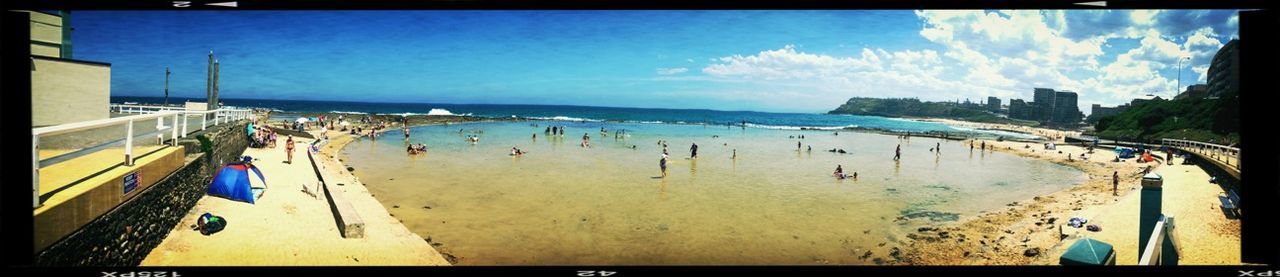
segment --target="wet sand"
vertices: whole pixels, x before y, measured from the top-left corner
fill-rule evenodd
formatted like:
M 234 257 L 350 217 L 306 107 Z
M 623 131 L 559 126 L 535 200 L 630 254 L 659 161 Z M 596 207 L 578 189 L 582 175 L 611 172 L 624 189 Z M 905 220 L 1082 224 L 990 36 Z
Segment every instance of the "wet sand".
M 1083 173 L 1067 167 L 1002 153 L 970 154 L 961 151 L 960 142 L 919 137 L 904 141 L 875 133 L 779 130 L 660 124 L 608 124 L 610 128 L 630 129 L 635 136 L 624 140 L 599 139 L 599 125 L 542 121 L 542 125 L 568 125 L 573 135 L 549 140 L 541 133 L 535 142 L 528 135 L 546 130 L 523 123 L 481 123 L 460 127 L 432 127 L 415 129 L 410 143 L 424 142 L 430 147 L 426 155 L 406 155 L 397 130 L 375 141 L 361 140 L 347 147 L 343 158 L 386 206 L 402 206 L 397 215 L 414 231 L 451 246 L 466 264 L 876 264 L 891 260 L 907 229 L 914 231 L 920 222 L 953 220 L 1014 201 L 1056 191 L 1084 181 Z M 672 156 L 668 178 L 657 177 L 658 139 L 670 141 Z M 829 175 L 836 164 L 843 164 L 848 172 L 861 172 L 860 180 L 839 180 Z M 458 128 L 483 136 L 478 146 L 464 142 Z M 519 158 L 504 155 L 512 144 L 532 152 Z M 577 145 L 583 131 L 592 132 L 592 147 L 587 150 Z M 689 142 L 700 144 L 698 161 L 687 160 Z M 893 148 L 902 142 L 903 162 L 892 162 Z M 812 145 L 815 151 L 795 151 L 796 142 Z M 928 150 L 941 142 L 946 153 L 939 156 Z M 826 153 L 832 146 L 850 150 L 852 154 Z M 1074 181 L 1067 183 L 1048 183 L 1057 178 Z M 733 148 L 738 150 L 738 160 L 730 159 Z M 807 135 L 807 139 L 788 139 L 797 134 Z
M 876 247 L 862 249 L 850 254 L 876 258 L 876 263 L 910 265 L 1057 265 L 1057 258 L 1074 240 L 1087 236 L 1110 243 L 1116 247 L 1118 264 L 1135 264 L 1137 260 L 1137 211 L 1139 182 L 1142 170 L 1152 163 L 1110 162 L 1116 154 L 1108 149 L 1097 149 L 1087 161 L 1066 159 L 1067 152 L 1076 155 L 1085 151 L 1082 147 L 1059 144 L 1058 150 L 1045 152 L 1042 145 L 1011 142 L 984 141 L 993 151 L 1050 161 L 1079 169 L 1090 175 L 1087 182 L 1067 189 L 1008 204 L 1005 208 L 988 211 L 954 222 L 937 224 L 931 227 L 923 227 L 899 240 L 906 245 L 901 248 Z M 1178 234 L 1182 252 L 1181 264 L 1207 264 L 1226 265 L 1239 264 L 1239 222 L 1222 216 L 1216 197 L 1223 189 L 1207 182 L 1208 173 L 1193 165 L 1155 166 L 1155 172 L 1165 176 L 1164 210 L 1178 219 Z M 1076 231 L 1076 235 L 1060 242 L 1057 227 L 1073 216 L 1090 217 L 1090 223 L 1102 226 L 1102 232 Z M 1118 196 L 1111 196 L 1111 172 L 1120 171 L 1121 181 Z M 1051 134 L 1059 131 L 1044 129 L 1036 132 Z M 992 124 L 970 123 L 974 126 Z

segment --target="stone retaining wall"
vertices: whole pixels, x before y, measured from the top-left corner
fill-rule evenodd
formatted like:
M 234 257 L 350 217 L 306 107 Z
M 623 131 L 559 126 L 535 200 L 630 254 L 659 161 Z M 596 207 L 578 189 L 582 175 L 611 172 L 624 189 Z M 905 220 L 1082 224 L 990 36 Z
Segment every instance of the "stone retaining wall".
M 179 140 L 179 144 L 187 153 L 184 166 L 131 199 L 125 202 L 58 242 L 36 254 L 36 264 L 43 266 L 137 266 L 149 253 L 152 249 L 159 245 L 177 224 L 192 224 L 179 222 L 185 215 L 207 191 L 213 174 L 224 163 L 236 161 L 248 145 L 246 122 L 212 127 Z M 196 135 L 204 135 L 211 143 L 211 152 L 204 152 Z

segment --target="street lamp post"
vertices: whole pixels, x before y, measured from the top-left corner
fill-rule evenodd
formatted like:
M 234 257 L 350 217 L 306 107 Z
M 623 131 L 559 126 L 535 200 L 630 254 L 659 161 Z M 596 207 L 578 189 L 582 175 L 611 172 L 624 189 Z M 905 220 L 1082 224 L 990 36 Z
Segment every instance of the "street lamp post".
M 1177 89 L 1182 89 L 1181 85 L 1180 84 L 1181 79 L 1182 65 L 1181 65 L 1183 60 L 1188 60 L 1191 58 L 1189 57 L 1185 57 L 1185 56 L 1178 59 L 1178 69 L 1177 86 L 1175 89 L 1175 93 L 1174 97 L 1177 97 L 1177 94 L 1182 93 Z

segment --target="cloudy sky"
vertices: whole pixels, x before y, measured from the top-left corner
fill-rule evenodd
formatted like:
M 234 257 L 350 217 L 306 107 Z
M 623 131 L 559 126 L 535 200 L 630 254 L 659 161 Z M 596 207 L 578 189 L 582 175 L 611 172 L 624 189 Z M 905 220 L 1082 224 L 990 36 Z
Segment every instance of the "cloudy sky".
M 826 112 L 852 97 L 915 97 L 930 101 L 982 100 L 989 96 L 1029 99 L 1033 88 L 1041 87 L 1078 92 L 1083 113 L 1094 103 L 1113 106 L 1150 93 L 1169 98 L 1177 91 L 1178 59 L 1183 56 L 1182 86 L 1203 82 L 1213 54 L 1230 39 L 1238 38 L 1238 18 L 1235 10 L 1037 11 L 972 11 L 329 11 L 143 12 L 87 11 L 72 13 L 74 58 L 112 63 L 112 94 L 119 96 L 163 96 L 164 67 L 172 70 L 171 92 L 176 96 L 204 97 L 206 55 L 212 49 L 220 61 L 223 98 L 295 99 L 382 102 L 545 104 L 802 112 Z

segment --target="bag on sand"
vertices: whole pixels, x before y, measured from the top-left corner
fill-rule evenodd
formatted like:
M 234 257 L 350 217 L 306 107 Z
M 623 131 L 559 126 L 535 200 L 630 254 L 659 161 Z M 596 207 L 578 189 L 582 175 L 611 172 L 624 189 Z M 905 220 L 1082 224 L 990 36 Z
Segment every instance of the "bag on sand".
M 217 216 L 212 215 L 209 213 L 205 213 L 198 220 L 198 228 L 203 235 L 209 235 L 220 231 L 225 228 L 226 222 L 224 218 Z

